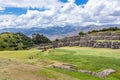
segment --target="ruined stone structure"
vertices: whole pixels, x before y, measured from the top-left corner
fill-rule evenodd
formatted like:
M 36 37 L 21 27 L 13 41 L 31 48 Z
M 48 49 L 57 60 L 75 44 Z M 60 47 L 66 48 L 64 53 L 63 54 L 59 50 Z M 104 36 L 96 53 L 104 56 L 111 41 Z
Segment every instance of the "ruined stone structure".
M 116 49 L 120 49 L 120 34 L 115 33 L 111 32 L 103 32 L 105 33 L 101 32 L 103 33 L 89 34 L 88 34 L 84 36 L 80 36 L 66 37 L 62 39 L 61 39 L 58 41 L 53 41 L 52 43 L 40 44 L 38 47 L 38 49 L 51 48 L 63 47 L 68 46 L 75 46 L 86 47 L 101 48 L 109 48 Z
M 87 70 L 75 70 L 74 68 L 75 66 L 71 64 L 58 64 L 60 65 L 56 64 L 58 65 L 54 64 L 52 64 L 46 67 L 51 68 L 57 68 L 66 70 L 71 71 L 83 73 L 88 74 L 102 78 L 105 78 L 109 75 L 117 71 L 113 70 L 115 69 L 106 69 L 102 71 L 98 72 L 95 72 Z

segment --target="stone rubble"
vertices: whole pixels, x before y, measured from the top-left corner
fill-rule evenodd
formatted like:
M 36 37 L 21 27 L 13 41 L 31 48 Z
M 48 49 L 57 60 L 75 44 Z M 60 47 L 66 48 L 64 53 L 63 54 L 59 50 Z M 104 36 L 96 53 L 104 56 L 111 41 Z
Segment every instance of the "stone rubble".
M 106 69 L 100 72 L 94 72 L 87 70 L 75 70 L 74 68 L 75 66 L 71 64 L 64 64 L 56 65 L 54 64 L 52 65 L 47 66 L 50 68 L 57 68 L 71 71 L 83 73 L 93 75 L 91 76 L 96 76 L 101 78 L 105 78 L 109 75 L 117 71 L 113 69 Z

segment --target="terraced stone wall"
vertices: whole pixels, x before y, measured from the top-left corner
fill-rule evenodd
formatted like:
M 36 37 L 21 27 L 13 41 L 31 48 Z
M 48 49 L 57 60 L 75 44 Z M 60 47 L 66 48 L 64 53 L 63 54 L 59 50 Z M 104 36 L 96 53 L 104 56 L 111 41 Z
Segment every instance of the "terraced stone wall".
M 68 46 L 74 46 L 87 47 L 102 48 L 109 48 L 116 49 L 120 49 L 120 34 L 110 32 L 106 32 L 104 33 L 90 34 L 88 34 L 84 36 L 80 36 L 66 37 L 62 39 L 61 39 L 58 41 L 53 41 L 52 43 L 40 44 L 38 47 L 40 48 L 38 49 L 51 48 L 63 47 Z M 99 40 L 105 40 L 101 42 L 96 41 Z

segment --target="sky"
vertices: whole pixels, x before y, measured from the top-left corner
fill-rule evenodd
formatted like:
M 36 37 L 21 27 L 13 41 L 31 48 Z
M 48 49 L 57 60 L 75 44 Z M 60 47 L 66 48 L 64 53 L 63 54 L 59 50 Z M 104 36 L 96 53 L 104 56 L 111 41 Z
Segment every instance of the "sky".
M 42 28 L 53 27 L 57 26 L 62 27 L 69 25 L 74 26 L 80 26 L 97 25 L 101 25 L 116 24 L 120 24 L 120 0 L 0 0 L 0 28 L 28 28 L 37 27 Z

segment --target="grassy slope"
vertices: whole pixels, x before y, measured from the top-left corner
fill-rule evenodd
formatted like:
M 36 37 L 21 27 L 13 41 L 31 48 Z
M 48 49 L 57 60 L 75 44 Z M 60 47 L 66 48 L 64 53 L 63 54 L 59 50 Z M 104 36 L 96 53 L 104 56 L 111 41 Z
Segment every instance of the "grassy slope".
M 62 48 L 52 49 L 48 51 L 42 52 L 38 50 L 20 51 L 1 51 L 0 54 L 0 59 L 10 59 L 16 61 L 32 64 L 36 66 L 37 65 L 43 66 L 43 65 L 48 63 L 52 60 L 63 62 L 75 64 L 76 66 L 75 70 L 76 69 L 84 69 L 94 71 L 100 71 L 107 68 L 112 68 L 116 70 L 117 70 L 117 72 L 109 76 L 108 78 L 104 79 L 100 79 L 100 78 L 85 74 L 81 73 L 67 71 L 58 69 L 54 69 L 44 68 L 41 70 L 43 71 L 42 73 L 48 77 L 53 78 L 56 80 L 78 80 L 76 79 L 85 80 L 120 80 L 120 49 L 116 50 L 109 49 L 105 49 L 99 48 L 100 49 L 92 48 L 88 48 L 70 47 L 64 47 Z M 32 57 L 33 59 L 30 58 Z M 40 73 L 35 73 L 38 74 Z M 62 76 L 59 76 L 60 75 Z
M 38 53 L 42 52 L 39 50 L 28 50 L 30 51 L 25 50 L 21 50 L 19 51 L 0 51 L 0 80 L 80 80 L 78 79 L 65 74 L 44 68 L 42 66 L 40 61 L 41 59 L 37 57 Z M 40 64 L 40 65 L 35 66 L 37 65 L 35 64 Z M 33 57 L 33 59 L 30 58 Z
M 69 48 L 70 47 L 66 48 L 68 47 L 64 48 L 55 49 L 48 52 L 50 53 L 44 57 L 46 57 L 49 58 L 53 60 L 61 61 L 62 62 L 71 63 L 76 65 L 76 69 L 82 69 L 94 71 L 99 71 L 110 68 L 117 70 L 117 72 L 112 75 L 108 76 L 110 77 L 106 79 L 106 80 L 110 78 L 110 80 L 119 80 L 120 78 L 120 50 L 104 49 L 87 48 L 81 48 L 75 47 L 77 48 L 73 47 Z M 77 78 L 84 79 L 86 80 L 86 78 L 89 78 L 89 80 L 100 80 L 96 78 L 97 79 L 93 79 L 96 77 L 87 77 L 87 75 L 83 75 L 85 76 L 81 78 L 79 76 L 79 74 Z M 66 73 L 68 74 L 71 72 Z M 63 71 L 62 71 L 63 73 L 65 72 Z

